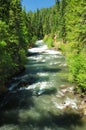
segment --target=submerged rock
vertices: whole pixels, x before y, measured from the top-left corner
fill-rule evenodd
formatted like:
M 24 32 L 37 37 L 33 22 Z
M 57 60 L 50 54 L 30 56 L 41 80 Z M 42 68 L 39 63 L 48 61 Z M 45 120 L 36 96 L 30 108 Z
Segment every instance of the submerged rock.
M 51 88 L 41 88 L 43 89 L 37 88 L 34 90 L 34 94 L 38 96 L 45 94 L 53 94 L 57 92 L 57 89 L 53 87 L 49 87 Z

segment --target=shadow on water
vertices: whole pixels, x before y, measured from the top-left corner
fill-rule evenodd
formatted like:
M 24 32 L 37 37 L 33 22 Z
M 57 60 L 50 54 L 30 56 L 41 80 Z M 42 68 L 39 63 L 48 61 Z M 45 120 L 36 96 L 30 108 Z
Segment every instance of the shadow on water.
M 31 53 L 33 52 L 28 52 L 27 54 L 27 58 L 29 56 L 37 56 L 41 54 L 37 52 Z
M 33 96 L 32 91 L 33 90 L 23 90 L 19 91 L 15 91 L 14 93 L 10 93 L 8 99 L 9 97 L 9 100 L 7 104 L 1 109 L 0 114 L 0 127 L 3 127 L 5 125 L 18 125 L 18 130 L 74 130 L 73 128 L 77 126 L 82 127 L 83 125 L 83 121 L 82 123 L 81 116 L 77 113 L 71 112 L 67 111 L 69 112 L 54 113 L 46 108 L 47 109 L 40 108 L 38 105 L 38 110 L 35 106 L 35 101 L 34 103 L 35 98 L 39 98 L 40 100 L 40 97 L 37 97 Z M 20 117 L 20 113 L 22 115 L 23 113 L 22 120 Z M 51 94 L 51 90 L 50 92 L 44 94 Z M 53 91 L 52 92 L 53 94 Z
M 29 109 L 33 106 L 34 106 L 32 95 L 32 91 L 30 90 L 22 90 L 20 91 L 15 91 L 8 94 L 7 98 L 9 98 L 8 101 L 8 103 L 7 101 L 5 105 L 4 103 L 4 106 L 0 108 L 0 124 L 1 126 L 5 124 L 17 124 L 19 123 L 18 120 L 19 111 L 21 110 L 25 110 Z
M 23 108 L 28 108 L 28 109 L 32 106 L 34 105 L 32 97 L 32 92 L 33 94 L 32 90 L 22 90 L 16 91 L 17 90 L 10 92 L 9 92 L 7 96 L 4 98 L 8 98 L 7 102 L 8 103 L 4 104 L 4 99 L 3 102 L 4 106 L 3 107 L 2 106 L 0 110 L 13 110 Z
M 12 83 L 15 83 L 12 85 L 16 86 L 14 88 L 14 90 L 19 90 L 20 88 L 24 88 L 28 87 L 33 84 L 41 82 L 48 81 L 49 79 L 49 77 L 47 76 L 40 76 L 34 73 L 35 74 L 29 74 L 31 73 L 27 74 L 26 74 L 21 77 L 22 78 L 12 80 L 11 84 Z
M 36 62 L 36 60 L 32 60 L 32 62 L 29 62 L 29 64 L 30 66 L 34 64 L 34 66 L 37 65 L 42 65 L 44 63 L 42 62 Z M 28 67 L 28 66 L 27 65 L 27 67 Z
M 83 121 L 82 123 L 81 119 L 80 115 L 79 115 L 75 113 L 64 113 L 59 115 L 55 115 L 51 112 L 46 111 L 46 110 L 43 112 L 39 112 L 40 115 L 37 117 L 33 115 L 31 116 L 27 116 L 29 117 L 25 120 L 22 120 L 22 122 L 19 118 L 19 109 L 17 109 L 14 107 L 15 110 L 13 111 L 11 108 L 10 111 L 1 111 L 0 116 L 1 120 L 0 121 L 0 126 L 3 126 L 5 123 L 5 125 L 8 124 L 18 125 L 19 129 L 17 130 L 74 130 L 73 128 L 77 126 L 82 127 L 83 125 Z
M 32 68 L 32 66 L 30 67 L 29 68 L 26 73 L 36 74 L 37 73 L 45 73 L 43 72 L 48 73 L 46 72 L 50 73 L 54 73 L 55 71 L 55 73 L 61 71 L 61 69 L 59 68 L 54 68 L 50 67 L 49 69 L 49 67 L 45 67 L 45 65 L 43 68 L 43 66 L 39 68 L 40 67 L 36 67 L 35 69 L 34 65 Z
M 38 127 L 38 125 L 40 129 L 43 129 L 45 126 L 52 129 L 53 128 L 58 128 L 56 130 L 59 128 L 64 128 L 68 130 L 72 130 L 72 126 L 82 126 L 83 124 L 81 120 L 81 119 L 80 115 L 72 113 L 64 113 L 60 115 L 54 115 L 54 114 L 50 112 L 46 113 L 47 112 L 43 113 L 42 112 L 40 119 L 39 120 L 35 120 L 31 118 L 32 119 L 28 119 L 27 123 L 30 122 L 28 123 L 33 124 Z

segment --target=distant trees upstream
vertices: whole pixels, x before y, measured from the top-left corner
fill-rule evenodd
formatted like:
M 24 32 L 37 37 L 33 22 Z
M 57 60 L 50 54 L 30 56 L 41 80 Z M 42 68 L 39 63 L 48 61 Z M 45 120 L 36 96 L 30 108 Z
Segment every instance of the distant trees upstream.
M 22 9 L 21 2 L 20 0 L 0 0 L 0 88 L 2 91 L 4 87 L 10 77 L 16 73 L 23 69 L 26 59 L 27 48 L 32 47 L 34 43 L 37 39 L 43 39 L 44 37 L 44 40 L 47 44 L 49 48 L 54 47 L 57 49 L 61 49 L 63 53 L 66 57 L 69 70 L 69 75 L 70 73 L 69 80 L 72 82 L 76 82 L 76 83 L 82 91 L 86 91 L 86 1 L 84 0 L 56 0 L 55 5 L 50 8 L 37 9 L 37 11 L 33 12 L 32 11 L 26 12 L 25 9 Z M 56 35 L 56 39 L 54 39 L 55 37 Z

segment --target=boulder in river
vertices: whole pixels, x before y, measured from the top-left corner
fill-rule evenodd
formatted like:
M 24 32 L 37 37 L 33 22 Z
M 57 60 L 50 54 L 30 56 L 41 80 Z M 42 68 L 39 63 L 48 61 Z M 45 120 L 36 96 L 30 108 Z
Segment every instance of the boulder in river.
M 35 90 L 35 94 L 38 96 L 45 94 L 53 94 L 57 92 L 57 89 L 53 87 L 49 87 L 51 88 L 41 88 L 43 89 L 37 88 Z

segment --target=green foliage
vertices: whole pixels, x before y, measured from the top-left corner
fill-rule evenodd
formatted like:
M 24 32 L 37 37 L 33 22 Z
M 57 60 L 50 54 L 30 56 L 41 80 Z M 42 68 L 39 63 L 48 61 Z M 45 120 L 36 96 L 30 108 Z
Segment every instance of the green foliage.
M 0 79 L 1 85 L 3 81 L 4 83 L 4 79 L 6 76 L 5 75 L 5 71 L 6 63 L 8 68 L 8 63 L 7 65 L 8 61 L 9 60 L 10 60 L 10 59 L 9 55 L 6 53 L 6 49 L 5 49 L 7 44 L 8 32 L 8 27 L 5 22 L 4 22 L 0 20 Z M 10 62 L 9 61 L 9 63 L 10 63 Z M 8 59 L 8 58 L 9 58 L 9 59 Z
M 45 44 L 48 39 L 48 35 L 45 35 L 45 36 L 43 40 L 45 42 Z
M 60 43 L 59 48 L 62 52 L 65 56 L 66 51 L 65 53 L 65 44 L 61 44 Z
M 32 45 L 33 43 L 34 45 L 37 40 L 37 36 L 33 36 L 31 41 Z
M 9 78 L 10 77 L 16 73 L 17 73 L 22 69 L 24 65 L 26 60 L 26 56 L 27 44 L 28 44 L 30 40 L 29 41 L 30 34 L 28 26 L 29 26 L 28 23 L 29 20 L 28 20 L 26 12 L 25 13 L 22 9 L 20 0 L 11 0 L 13 1 L 7 0 L 9 1 L 4 0 L 0 0 L 0 88 L 1 88 L 6 85 L 5 84 Z
M 48 38 L 47 44 L 49 48 L 54 47 L 54 43 L 52 38 L 50 38 L 52 37 Z
M 49 35 L 44 37 L 44 41 L 47 45 L 49 49 L 50 48 L 54 47 L 54 43 L 53 38 Z
M 64 43 L 66 43 L 66 45 L 60 45 L 60 47 L 62 51 L 65 55 L 67 60 L 67 62 L 69 69 L 70 77 L 69 75 L 69 80 L 76 83 L 81 90 L 86 90 L 86 16 L 86 2 L 81 0 L 80 1 L 74 0 L 62 0 L 60 3 L 60 7 L 59 14 L 60 20 L 61 18 L 59 29 L 61 35 L 58 35 L 62 37 Z M 61 15 L 62 17 L 62 18 L 60 17 Z
M 5 41 L 7 41 L 8 35 L 8 27 L 5 22 L 0 20 L 0 42 L 3 46 L 6 45 Z M 3 42 L 3 40 L 4 40 L 4 41 Z
M 86 60 L 85 55 L 82 51 L 80 54 L 73 53 L 72 55 L 71 53 L 67 56 L 68 60 L 68 63 L 70 74 L 72 78 L 71 79 L 72 81 L 77 83 L 78 87 L 79 85 L 81 89 L 86 89 Z
M 55 5 L 50 8 L 44 8 L 40 10 L 36 9 L 38 10 L 34 12 L 29 11 L 31 12 L 28 12 L 28 16 L 31 20 L 32 28 L 34 35 L 33 34 L 31 35 L 35 36 L 33 35 L 37 36 L 38 39 L 42 39 L 45 35 L 52 34 L 53 32 L 53 34 L 57 31 L 58 27 L 58 23 L 59 19 L 58 18 L 58 9 L 57 5 Z

